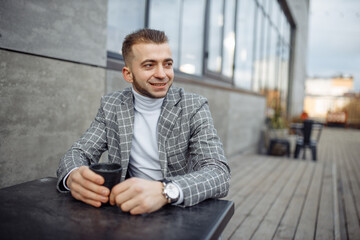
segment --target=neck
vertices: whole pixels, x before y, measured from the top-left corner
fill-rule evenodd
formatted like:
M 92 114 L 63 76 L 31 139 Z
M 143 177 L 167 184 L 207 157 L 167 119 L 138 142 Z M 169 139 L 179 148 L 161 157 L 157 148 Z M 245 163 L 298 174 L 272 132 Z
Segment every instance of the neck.
M 135 109 L 138 111 L 145 111 L 145 112 L 157 110 L 161 108 L 164 98 L 152 98 L 145 96 L 142 95 L 137 92 L 136 92 L 133 87 L 132 90 L 134 97 L 134 101 Z

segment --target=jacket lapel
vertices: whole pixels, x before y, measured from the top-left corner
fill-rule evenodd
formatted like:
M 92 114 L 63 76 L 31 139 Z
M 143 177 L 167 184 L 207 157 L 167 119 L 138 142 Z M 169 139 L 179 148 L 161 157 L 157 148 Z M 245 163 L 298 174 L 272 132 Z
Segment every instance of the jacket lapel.
M 158 140 L 159 158 L 162 172 L 164 177 L 168 176 L 167 175 L 167 165 L 166 146 L 166 142 L 171 133 L 173 128 L 175 124 L 181 109 L 177 104 L 180 101 L 181 97 L 178 91 L 177 91 L 171 87 L 168 92 L 164 100 L 161 112 L 158 123 Z
M 117 109 L 117 116 L 118 126 L 119 132 L 121 157 L 122 175 L 122 180 L 125 179 L 128 167 L 130 156 L 131 147 L 133 134 L 134 114 L 134 110 L 133 95 L 130 88 L 128 91 L 124 91 L 121 97 L 121 102 Z

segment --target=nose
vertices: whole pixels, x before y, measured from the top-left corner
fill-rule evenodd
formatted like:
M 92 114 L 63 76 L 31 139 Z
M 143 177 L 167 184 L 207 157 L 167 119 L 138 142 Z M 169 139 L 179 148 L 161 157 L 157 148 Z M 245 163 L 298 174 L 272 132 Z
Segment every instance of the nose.
M 155 71 L 154 77 L 159 79 L 163 79 L 166 78 L 166 74 L 163 65 L 162 67 L 161 65 L 157 67 Z

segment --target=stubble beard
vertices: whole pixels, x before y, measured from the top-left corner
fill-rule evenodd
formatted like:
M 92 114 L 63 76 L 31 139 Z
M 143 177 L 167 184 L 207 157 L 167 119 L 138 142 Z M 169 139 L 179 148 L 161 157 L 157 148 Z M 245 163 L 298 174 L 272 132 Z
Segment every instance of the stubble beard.
M 150 98 L 161 98 L 165 97 L 171 86 L 172 86 L 173 82 L 172 81 L 168 88 L 166 94 L 165 92 L 164 96 L 158 96 L 154 95 L 150 92 L 143 88 L 139 85 L 136 78 L 134 74 L 133 75 L 133 85 L 134 89 L 142 95 L 146 96 Z

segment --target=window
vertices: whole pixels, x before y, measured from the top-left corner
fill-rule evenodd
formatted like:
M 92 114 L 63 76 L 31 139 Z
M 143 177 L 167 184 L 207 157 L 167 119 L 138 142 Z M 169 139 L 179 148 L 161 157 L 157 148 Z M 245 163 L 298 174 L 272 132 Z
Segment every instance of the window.
M 234 59 L 235 41 L 235 13 L 236 5 L 235 0 L 229 0 L 225 1 L 225 19 L 224 28 L 223 51 L 223 58 L 222 74 L 226 76 L 227 77 L 232 78 L 233 74 Z
M 150 3 L 149 26 L 151 28 L 161 30 L 165 32 L 169 39 L 169 44 L 171 48 L 174 62 L 174 68 L 179 69 L 179 60 L 180 24 L 179 24 L 181 17 L 181 13 L 180 9 L 182 8 L 182 1 L 180 0 L 171 1 L 165 0 L 151 0 Z
M 251 80 L 253 72 L 253 49 L 254 45 L 255 15 L 256 5 L 254 0 L 240 0 L 238 6 L 237 22 L 236 33 L 236 45 L 234 82 L 235 86 L 239 87 L 244 89 L 251 90 Z
M 179 70 L 186 73 L 192 74 L 201 75 L 203 71 L 204 41 L 205 12 L 205 0 L 184 0 L 182 21 L 181 32 L 181 37 L 180 66 Z
M 221 73 L 222 53 L 221 55 L 222 50 L 223 28 L 224 23 L 223 8 L 224 6 L 223 1 L 217 0 L 211 0 L 210 3 L 209 32 L 208 41 L 208 56 L 207 69 L 214 72 Z
M 252 85 L 252 90 L 256 92 L 261 92 L 263 91 L 262 80 L 263 63 L 263 59 L 264 31 L 264 21 L 265 21 L 262 9 L 259 7 L 257 7 L 256 12 L 256 28 L 255 37 L 254 60 L 253 64 L 254 68 L 253 78 L 252 82 L 253 86 Z
M 287 100 L 289 75 L 290 45 L 291 27 L 277 0 L 142 0 L 109 0 L 108 11 L 108 36 L 107 45 L 109 58 L 121 58 L 121 47 L 124 37 L 128 34 L 141 28 L 146 27 L 162 30 L 167 34 L 173 55 L 175 69 L 188 74 L 199 76 L 206 75 L 206 77 L 196 79 L 200 81 L 214 79 L 233 84 L 233 86 L 266 95 L 269 108 L 272 102 L 281 103 L 281 107 L 285 110 Z
M 199 0 L 195 1 L 187 0 L 178 0 L 174 1 L 162 0 L 152 0 L 150 3 L 149 27 L 165 31 L 168 37 L 171 48 L 173 52 L 174 66 L 177 69 L 188 74 L 201 75 L 203 67 L 202 63 L 203 55 L 204 30 L 205 0 Z
M 108 51 L 116 53 L 121 55 L 121 49 L 123 40 L 126 35 L 132 32 L 144 27 L 145 21 L 145 8 L 146 2 L 142 0 L 120 0 L 122 1 L 114 0 L 108 0 L 108 26 L 107 43 L 107 47 Z
M 211 0 L 209 8 L 209 16 L 208 39 L 208 43 L 207 50 L 208 54 L 207 63 L 207 71 L 208 71 L 227 77 L 230 81 L 233 76 L 234 61 L 235 41 L 235 17 L 236 1 L 234 0 L 222 1 L 224 0 Z

